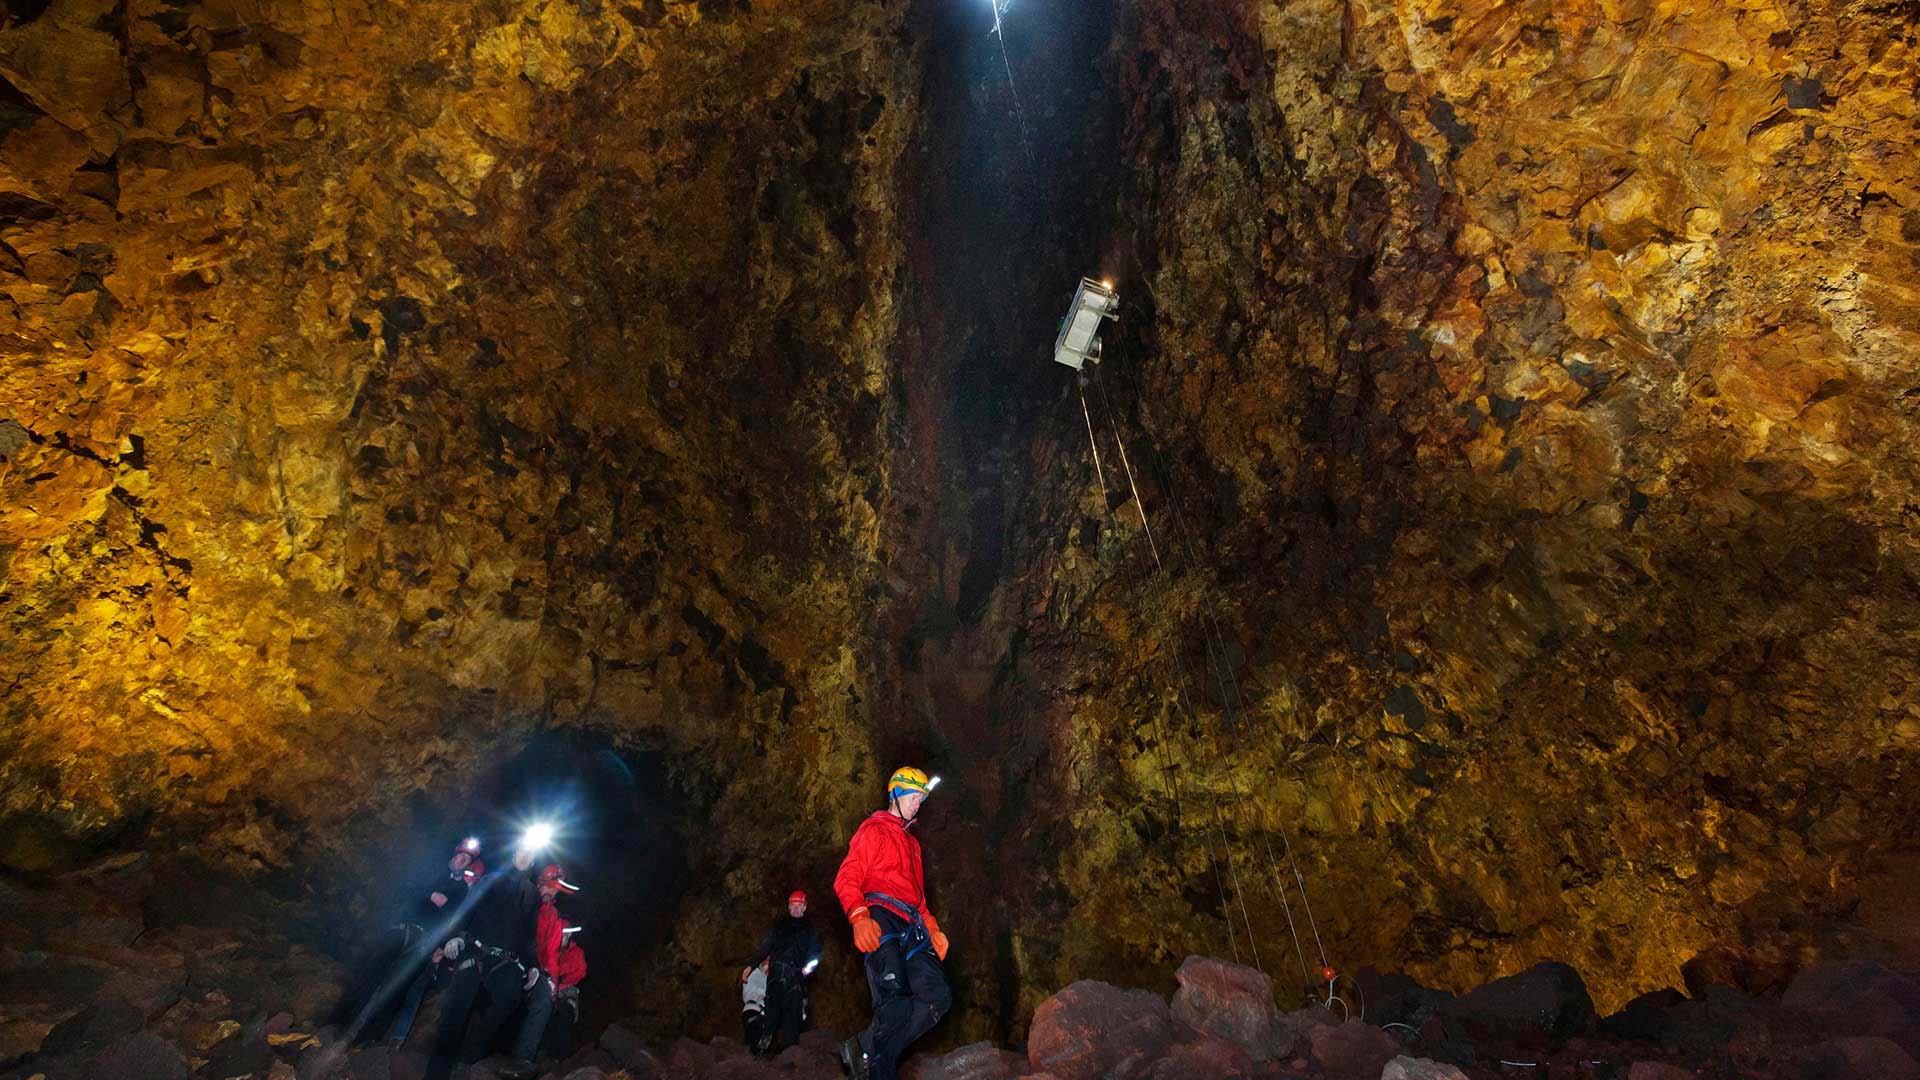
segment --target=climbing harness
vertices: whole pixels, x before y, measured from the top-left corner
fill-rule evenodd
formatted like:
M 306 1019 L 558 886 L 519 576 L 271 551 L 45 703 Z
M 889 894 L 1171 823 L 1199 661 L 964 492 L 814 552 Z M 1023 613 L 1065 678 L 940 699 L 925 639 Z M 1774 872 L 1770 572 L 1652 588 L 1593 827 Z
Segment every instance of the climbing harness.
M 1116 409 L 1100 374 L 1102 348 L 1099 332 L 1105 319 L 1116 319 L 1120 301 L 1111 283 L 1082 277 L 1056 339 L 1053 360 L 1077 371 L 1076 381 L 1103 498 L 1108 503 L 1096 432 L 1086 400 L 1085 383 L 1094 382 L 1116 443 L 1128 488 L 1157 573 L 1169 573 L 1139 492 Z M 1269 890 L 1280 903 L 1310 999 L 1345 1018 L 1365 1014 L 1358 983 L 1336 971 L 1328 960 L 1302 872 L 1285 828 L 1280 828 L 1284 853 L 1320 962 L 1324 994 L 1315 989 L 1285 881 L 1274 856 L 1268 826 L 1259 830 L 1267 863 Z M 1225 721 L 1239 734 L 1248 731 L 1247 704 L 1217 615 L 1205 609 L 1201 625 L 1203 640 L 1219 691 Z M 1242 922 L 1246 928 L 1255 967 L 1264 971 L 1238 870 L 1216 802 L 1212 832 L 1218 836 Z M 1189 567 L 1198 567 L 1197 546 L 1187 528 L 1169 474 L 1161 478 L 1173 524 L 1173 545 Z M 1167 650 L 1169 668 L 1178 672 L 1173 689 L 1190 726 L 1198 727 L 1186 690 L 1187 672 L 1175 649 Z M 1231 948 L 1238 960 L 1237 940 L 1223 878 L 1207 837 L 1208 858 L 1220 889 Z M 1149 460 L 1166 471 L 1148 431 Z M 1178 794 L 1168 784 L 1177 821 L 1180 815 Z M 1353 1004 L 1339 992 L 1342 979 L 1348 985 Z M 1155 738 L 1164 739 L 1155 715 Z M 1085 369 L 1093 364 L 1091 381 Z
M 901 942 L 905 951 L 905 958 L 910 959 L 918 954 L 932 949 L 931 937 L 919 912 L 914 907 L 883 893 L 864 893 L 864 899 L 871 905 L 879 905 L 893 914 L 901 917 L 907 924 L 906 930 L 884 934 L 880 940 L 882 944 L 889 942 Z

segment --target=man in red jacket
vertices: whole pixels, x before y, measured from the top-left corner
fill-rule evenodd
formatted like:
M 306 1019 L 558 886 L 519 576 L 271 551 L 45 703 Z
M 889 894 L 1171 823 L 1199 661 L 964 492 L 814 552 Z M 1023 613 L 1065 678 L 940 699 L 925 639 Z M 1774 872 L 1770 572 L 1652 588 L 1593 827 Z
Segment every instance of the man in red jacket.
M 910 830 L 923 802 L 938 781 L 916 768 L 902 766 L 889 778 L 887 809 L 872 813 L 856 831 L 834 881 L 834 890 L 851 923 L 855 944 L 863 954 L 875 1014 L 867 1030 L 842 1045 L 842 1060 L 854 1080 L 897 1080 L 897 1064 L 907 1047 L 935 1024 L 950 1006 L 950 992 L 942 965 L 949 943 L 926 904 L 920 845 Z

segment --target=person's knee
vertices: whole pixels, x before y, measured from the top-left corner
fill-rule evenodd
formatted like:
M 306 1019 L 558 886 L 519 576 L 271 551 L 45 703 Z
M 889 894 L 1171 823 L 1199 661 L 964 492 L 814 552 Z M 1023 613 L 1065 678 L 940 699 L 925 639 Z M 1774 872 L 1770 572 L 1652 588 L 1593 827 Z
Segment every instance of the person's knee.
M 933 1013 L 936 1019 L 946 1014 L 951 1005 L 951 990 L 944 977 L 929 980 L 930 985 L 919 995 Z

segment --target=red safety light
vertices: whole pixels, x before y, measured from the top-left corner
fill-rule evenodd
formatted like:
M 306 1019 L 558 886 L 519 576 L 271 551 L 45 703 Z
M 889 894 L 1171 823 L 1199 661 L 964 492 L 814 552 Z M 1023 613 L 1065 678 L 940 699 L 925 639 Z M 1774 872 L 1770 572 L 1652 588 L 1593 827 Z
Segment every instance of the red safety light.
M 1322 972 L 1323 978 L 1330 982 L 1334 980 L 1336 973 L 1334 969 L 1330 967 L 1323 967 Z

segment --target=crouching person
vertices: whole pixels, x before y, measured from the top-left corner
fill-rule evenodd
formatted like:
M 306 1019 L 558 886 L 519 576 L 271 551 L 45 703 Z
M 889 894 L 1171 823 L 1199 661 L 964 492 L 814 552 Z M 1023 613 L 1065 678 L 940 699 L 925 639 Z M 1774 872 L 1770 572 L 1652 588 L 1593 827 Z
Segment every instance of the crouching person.
M 587 967 L 583 952 L 575 938 L 582 926 L 562 926 L 558 946 L 547 962 L 554 995 L 552 1010 L 542 1042 L 545 1053 L 554 1060 L 563 1060 L 574 1053 L 580 1017 L 580 984 L 586 975 Z

